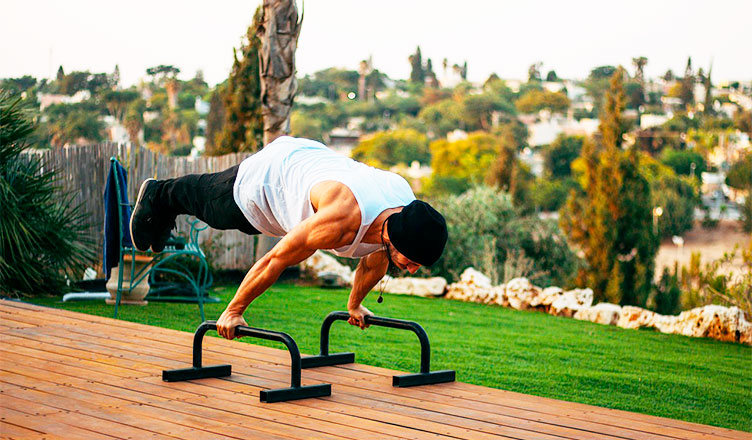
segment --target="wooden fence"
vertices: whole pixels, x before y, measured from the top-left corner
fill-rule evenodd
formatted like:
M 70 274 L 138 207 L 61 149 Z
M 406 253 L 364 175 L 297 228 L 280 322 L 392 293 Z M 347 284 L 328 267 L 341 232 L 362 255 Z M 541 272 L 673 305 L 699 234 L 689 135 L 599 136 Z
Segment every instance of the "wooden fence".
M 81 203 L 90 220 L 90 233 L 95 240 L 99 256 L 98 268 L 101 268 L 104 224 L 104 209 L 103 192 L 111 165 L 110 158 L 116 156 L 128 171 L 128 194 L 130 203 L 134 203 L 141 181 L 150 177 L 161 179 L 177 177 L 187 174 L 222 171 L 240 162 L 251 153 L 237 153 L 216 157 L 204 157 L 192 158 L 167 156 L 153 152 L 145 148 L 129 144 L 104 143 L 95 145 L 75 146 L 59 149 L 37 151 L 44 168 L 57 170 L 63 189 L 76 192 L 75 203 Z M 259 255 L 270 248 L 271 242 L 265 237 L 255 238 L 237 231 L 221 231 L 208 228 L 200 234 L 200 241 L 214 269 L 230 270 L 234 269 L 247 270 Z M 177 232 L 186 235 L 190 227 L 186 216 L 178 216 Z

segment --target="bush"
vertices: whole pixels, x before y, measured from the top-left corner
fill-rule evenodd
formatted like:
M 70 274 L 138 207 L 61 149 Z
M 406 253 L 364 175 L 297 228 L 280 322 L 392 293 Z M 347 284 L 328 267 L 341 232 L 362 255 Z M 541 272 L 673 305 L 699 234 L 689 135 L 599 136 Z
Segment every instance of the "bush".
M 653 206 L 659 206 L 663 208 L 663 215 L 657 220 L 658 232 L 659 236 L 663 238 L 681 234 L 693 228 L 694 213 L 695 207 L 699 206 L 700 200 L 694 185 L 688 178 L 681 178 L 677 176 L 662 175 L 652 182 L 652 188 Z
M 464 269 L 471 266 L 491 277 L 494 283 L 499 283 L 516 276 L 527 276 L 540 285 L 557 284 L 562 285 L 567 284 L 577 268 L 578 260 L 567 244 L 555 223 L 541 220 L 536 217 L 520 217 L 514 207 L 509 194 L 487 187 L 476 187 L 458 196 L 453 194 L 435 202 L 436 208 L 446 216 L 449 238 L 443 257 L 426 273 L 431 276 L 442 276 L 451 282 L 457 280 Z
M 94 262 L 93 240 L 86 234 L 87 226 L 81 206 L 73 204 L 73 192 L 65 193 L 60 190 L 55 170 L 43 169 L 38 157 L 22 154 L 23 150 L 28 147 L 27 140 L 34 130 L 31 119 L 19 105 L 19 100 L 2 94 L 0 98 L 0 205 L 2 209 L 0 220 L 0 292 L 13 295 L 32 295 L 58 293 L 66 288 L 66 275 L 71 278 L 82 273 L 85 266 Z

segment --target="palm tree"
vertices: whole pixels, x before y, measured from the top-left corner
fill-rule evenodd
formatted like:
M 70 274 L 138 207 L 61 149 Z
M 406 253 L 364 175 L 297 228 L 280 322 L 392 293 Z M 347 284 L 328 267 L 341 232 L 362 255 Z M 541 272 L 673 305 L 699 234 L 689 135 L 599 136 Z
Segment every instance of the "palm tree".
M 260 66 L 262 112 L 264 120 L 264 137 L 263 142 L 265 146 L 278 137 L 289 132 L 289 119 L 297 86 L 295 75 L 295 53 L 303 19 L 298 20 L 298 13 L 295 0 L 263 0 L 263 20 L 257 31 L 261 42 L 261 50 L 259 54 Z
M 85 215 L 81 206 L 73 202 L 74 192 L 63 192 L 59 186 L 59 180 L 54 170 L 44 167 L 37 156 L 23 153 L 35 128 L 26 110 L 20 106 L 21 98 L 12 98 L 4 93 L 0 95 L 0 206 L 2 210 L 0 217 L 0 294 L 25 295 L 58 293 L 66 288 L 66 276 L 78 278 L 86 266 L 93 263 L 95 254 Z

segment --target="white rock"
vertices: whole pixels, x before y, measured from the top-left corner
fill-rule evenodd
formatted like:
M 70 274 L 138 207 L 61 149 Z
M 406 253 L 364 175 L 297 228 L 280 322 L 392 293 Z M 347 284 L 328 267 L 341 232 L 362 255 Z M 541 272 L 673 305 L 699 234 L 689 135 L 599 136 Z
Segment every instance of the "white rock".
M 584 320 L 607 325 L 615 325 L 619 320 L 621 313 L 621 306 L 609 303 L 599 303 L 597 305 L 580 309 L 574 314 L 574 318 L 580 320 Z
M 443 277 L 421 278 L 406 277 L 404 278 L 392 278 L 386 275 L 374 289 L 379 290 L 383 289 L 384 292 L 398 294 L 403 294 L 427 297 L 439 296 L 443 295 L 447 286 L 447 282 Z
M 527 278 L 516 278 L 509 281 L 506 285 L 506 298 L 510 307 L 519 310 L 525 310 L 531 308 L 533 303 L 540 303 L 540 299 L 542 292 L 540 288 L 531 284 Z
M 353 271 L 348 267 L 339 263 L 336 259 L 319 250 L 315 252 L 312 256 L 302 262 L 301 269 L 316 276 L 321 274 L 331 280 L 337 276 L 341 278 L 342 285 L 352 285 Z
M 724 341 L 739 342 L 752 345 L 752 325 L 746 320 L 742 311 L 736 307 L 727 307 L 716 305 L 709 305 L 701 308 L 697 308 L 683 312 L 677 317 L 671 327 L 664 327 L 666 332 L 676 333 L 696 337 L 706 337 Z
M 561 293 L 550 305 L 549 313 L 558 316 L 572 317 L 577 311 L 590 307 L 593 301 L 593 291 L 588 288 L 584 289 L 575 289 Z
M 620 327 L 629 329 L 650 328 L 654 328 L 654 325 L 656 313 L 634 306 L 623 306 L 622 308 L 621 315 L 616 325 Z
M 482 287 L 492 287 L 492 283 L 490 278 L 478 271 L 471 267 L 466 268 L 460 276 L 460 283 Z

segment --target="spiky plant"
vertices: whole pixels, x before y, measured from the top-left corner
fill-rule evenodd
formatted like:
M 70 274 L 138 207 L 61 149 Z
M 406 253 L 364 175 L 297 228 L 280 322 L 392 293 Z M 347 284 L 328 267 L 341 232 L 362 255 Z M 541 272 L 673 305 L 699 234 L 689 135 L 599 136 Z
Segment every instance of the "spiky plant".
M 39 157 L 22 152 L 30 146 L 28 141 L 35 128 L 28 111 L 21 106 L 20 100 L 0 91 L 0 293 L 7 295 L 39 295 L 60 293 L 66 289 L 66 275 L 71 279 L 78 279 L 87 264 L 92 264 L 95 257 L 94 241 L 87 233 L 87 219 L 81 206 L 74 203 L 72 192 L 65 192 L 59 187 L 57 173 L 47 167 L 43 168 Z

